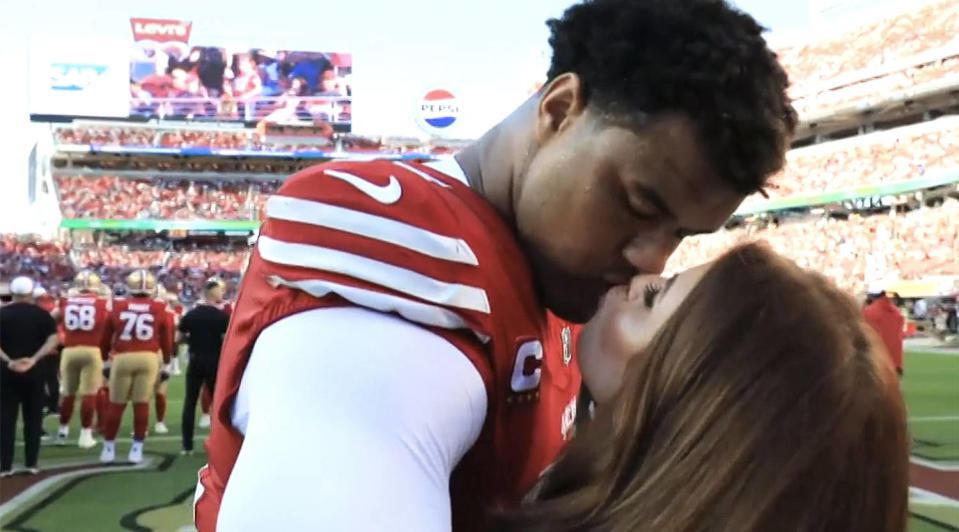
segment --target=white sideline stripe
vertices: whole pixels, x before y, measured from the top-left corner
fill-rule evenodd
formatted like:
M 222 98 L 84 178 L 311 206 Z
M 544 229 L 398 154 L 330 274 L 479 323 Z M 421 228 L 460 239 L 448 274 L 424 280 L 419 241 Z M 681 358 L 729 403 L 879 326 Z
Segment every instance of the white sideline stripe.
M 435 233 L 412 225 L 387 218 L 358 211 L 314 201 L 278 195 L 273 195 L 268 199 L 266 207 L 268 217 L 329 228 L 378 240 L 402 247 L 424 255 L 448 261 L 477 266 L 478 260 L 470 246 L 463 240 Z
M 261 257 L 265 260 L 276 263 L 342 274 L 366 281 L 434 303 L 490 314 L 490 306 L 485 290 L 477 287 L 455 283 L 443 282 L 411 270 L 351 253 L 319 246 L 287 242 L 261 235 L 257 244 Z
M 949 421 L 955 421 L 959 420 L 959 416 L 921 416 L 919 417 L 911 417 L 907 420 L 910 422 L 926 422 Z
M 933 461 L 913 456 L 910 456 L 910 463 L 942 472 L 959 472 L 959 463 L 953 462 L 941 462 Z
M 910 501 L 919 502 L 930 505 L 947 506 L 959 508 L 959 500 L 954 499 L 920 488 L 910 486 L 909 490 L 910 494 Z
M 45 492 L 60 482 L 77 477 L 85 476 L 97 473 L 130 471 L 150 468 L 157 462 L 155 457 L 147 455 L 141 464 L 125 466 L 114 466 L 93 468 L 53 475 L 33 485 L 8 501 L 0 506 L 0 519 L 13 512 L 36 496 Z
M 469 327 L 459 315 L 447 309 L 383 293 L 317 279 L 300 281 L 288 281 L 277 276 L 273 276 L 268 280 L 275 285 L 281 285 L 304 291 L 318 298 L 334 293 L 359 306 L 383 312 L 394 312 L 412 322 L 449 329 L 469 329 Z M 485 344 L 490 338 L 481 332 L 473 330 L 474 334 Z

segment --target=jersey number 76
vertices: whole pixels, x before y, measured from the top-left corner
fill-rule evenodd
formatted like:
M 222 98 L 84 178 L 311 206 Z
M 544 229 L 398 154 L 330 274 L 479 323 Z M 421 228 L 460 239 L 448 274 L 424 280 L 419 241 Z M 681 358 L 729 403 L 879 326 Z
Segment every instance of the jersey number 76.
M 141 341 L 147 341 L 152 339 L 154 334 L 154 316 L 151 314 L 144 314 L 128 311 L 124 311 L 119 314 L 120 319 L 124 321 L 124 326 L 119 338 L 125 341 L 129 341 L 135 338 Z

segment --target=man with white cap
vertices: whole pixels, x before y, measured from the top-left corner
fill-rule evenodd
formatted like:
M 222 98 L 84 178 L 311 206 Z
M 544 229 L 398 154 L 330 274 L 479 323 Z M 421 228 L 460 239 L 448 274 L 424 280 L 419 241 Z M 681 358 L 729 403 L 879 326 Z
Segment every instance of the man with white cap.
M 0 308 L 0 476 L 11 475 L 14 450 L 15 430 L 19 408 L 23 410 L 25 453 L 25 465 L 28 473 L 36 474 L 42 426 L 43 386 L 40 372 L 34 369 L 37 362 L 50 353 L 57 344 L 56 322 L 49 313 L 33 303 L 34 281 L 22 276 L 14 279 L 10 284 L 13 302 Z

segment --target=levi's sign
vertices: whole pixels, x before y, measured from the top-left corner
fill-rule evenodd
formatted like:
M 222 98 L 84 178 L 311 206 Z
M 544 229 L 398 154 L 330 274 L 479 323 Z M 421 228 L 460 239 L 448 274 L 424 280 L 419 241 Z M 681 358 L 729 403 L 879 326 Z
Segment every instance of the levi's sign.
M 161 19 L 131 18 L 131 25 L 133 32 L 135 41 L 148 40 L 159 42 L 177 42 L 188 43 L 192 24 L 191 22 Z

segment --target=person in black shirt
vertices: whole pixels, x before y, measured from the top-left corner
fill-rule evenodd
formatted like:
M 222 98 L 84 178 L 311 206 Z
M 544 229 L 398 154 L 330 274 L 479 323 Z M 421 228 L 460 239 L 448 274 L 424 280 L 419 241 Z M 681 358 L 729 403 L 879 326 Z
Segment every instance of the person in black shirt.
M 201 387 L 204 383 L 208 390 L 213 393 L 222 342 L 229 322 L 229 315 L 209 302 L 215 300 L 216 291 L 222 289 L 216 280 L 206 283 L 206 299 L 184 315 L 178 326 L 178 341 L 185 339 L 188 346 L 189 364 L 186 375 L 186 392 L 182 415 L 182 442 L 184 454 L 192 453 L 195 415 L 196 406 Z
M 18 409 L 22 408 L 24 421 L 25 461 L 27 472 L 36 474 L 42 427 L 42 410 L 44 399 L 42 374 L 36 366 L 38 361 L 53 351 L 57 344 L 56 324 L 51 314 L 32 303 L 33 282 L 27 277 L 18 277 L 11 282 L 10 289 L 13 294 L 13 302 L 0 308 L 0 476 L 9 476 L 12 472 L 16 426 Z

